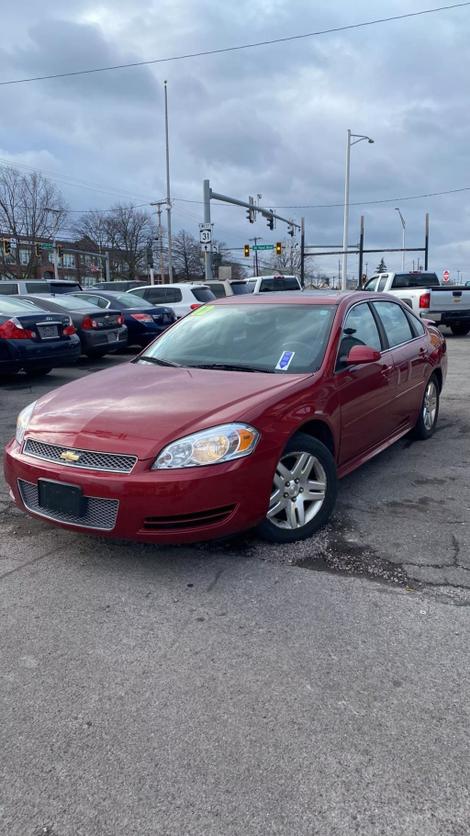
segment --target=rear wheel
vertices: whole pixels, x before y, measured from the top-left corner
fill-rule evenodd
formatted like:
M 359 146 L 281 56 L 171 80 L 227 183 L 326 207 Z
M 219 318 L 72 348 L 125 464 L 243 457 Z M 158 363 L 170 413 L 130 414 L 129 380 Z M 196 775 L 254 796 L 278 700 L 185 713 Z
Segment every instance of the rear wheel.
M 439 387 L 436 377 L 433 375 L 427 383 L 425 390 L 418 420 L 414 428 L 413 434 L 417 439 L 426 440 L 433 435 L 437 422 L 439 411 Z
M 470 331 L 470 325 L 462 323 L 459 323 L 450 325 L 452 333 L 456 336 L 463 336 L 467 335 Z
M 24 368 L 25 373 L 28 377 L 37 378 L 45 376 L 50 373 L 53 367 L 42 367 L 38 368 Z
M 286 543 L 307 538 L 325 524 L 332 512 L 336 501 L 337 485 L 336 467 L 333 456 L 326 446 L 316 439 L 299 432 L 288 443 L 276 467 L 267 516 L 258 529 L 260 535 L 269 542 Z
M 86 352 L 86 355 L 90 360 L 99 359 L 105 356 L 108 352 L 106 349 L 106 351 L 96 350 L 93 350 Z

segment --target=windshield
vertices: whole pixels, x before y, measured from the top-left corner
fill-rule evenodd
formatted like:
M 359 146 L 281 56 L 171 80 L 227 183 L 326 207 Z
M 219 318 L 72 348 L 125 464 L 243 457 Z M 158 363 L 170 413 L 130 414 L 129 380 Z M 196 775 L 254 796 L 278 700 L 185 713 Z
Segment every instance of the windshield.
M 166 365 L 179 365 L 187 367 L 202 367 L 295 374 L 310 372 L 321 366 L 335 310 L 335 305 L 299 304 L 223 304 L 213 305 L 209 304 L 195 311 L 180 321 L 147 349 L 139 358 L 138 362 L 148 360 Z
M 247 294 L 251 292 L 251 288 L 246 281 L 231 281 L 231 288 L 234 295 L 238 295 Z

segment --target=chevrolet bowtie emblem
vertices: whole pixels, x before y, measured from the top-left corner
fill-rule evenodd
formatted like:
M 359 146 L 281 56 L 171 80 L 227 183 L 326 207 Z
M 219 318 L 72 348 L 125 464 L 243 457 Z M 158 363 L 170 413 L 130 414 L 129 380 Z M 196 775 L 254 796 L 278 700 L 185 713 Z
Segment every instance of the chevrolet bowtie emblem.
M 80 454 L 74 452 L 70 450 L 66 450 L 61 453 L 60 454 L 60 458 L 65 461 L 70 463 L 74 463 L 80 460 Z

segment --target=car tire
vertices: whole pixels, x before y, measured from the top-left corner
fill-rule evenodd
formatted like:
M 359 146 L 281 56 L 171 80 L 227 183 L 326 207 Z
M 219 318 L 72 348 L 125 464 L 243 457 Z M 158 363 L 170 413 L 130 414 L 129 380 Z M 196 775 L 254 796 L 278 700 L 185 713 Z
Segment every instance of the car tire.
M 24 370 L 25 374 L 29 377 L 35 378 L 39 378 L 47 375 L 52 371 L 52 367 L 42 367 L 38 368 L 25 368 Z
M 419 416 L 413 431 L 413 436 L 419 440 L 426 440 L 432 436 L 437 423 L 439 411 L 439 385 L 436 376 L 433 374 L 427 382 L 421 405 Z
M 327 522 L 335 506 L 337 491 L 337 475 L 335 461 L 329 449 L 318 440 L 299 431 L 287 443 L 276 468 L 267 516 L 258 527 L 258 533 L 265 540 L 275 543 L 290 543 L 310 537 Z M 316 489 L 308 491 L 308 484 L 316 483 Z
M 105 356 L 108 353 L 107 349 L 106 351 L 102 351 L 96 350 L 98 351 L 90 351 L 86 352 L 86 356 L 91 360 L 99 359 Z
M 449 325 L 454 336 L 463 336 L 467 335 L 470 331 L 470 325 L 460 323 L 456 324 Z

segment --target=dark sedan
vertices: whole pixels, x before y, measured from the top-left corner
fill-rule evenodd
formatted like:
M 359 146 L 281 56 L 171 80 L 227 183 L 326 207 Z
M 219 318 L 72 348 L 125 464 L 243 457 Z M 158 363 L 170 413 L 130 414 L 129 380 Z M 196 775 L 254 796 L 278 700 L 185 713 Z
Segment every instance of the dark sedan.
M 38 297 L 30 295 L 21 298 L 28 299 L 45 310 L 58 313 L 69 314 L 76 329 L 81 343 L 81 353 L 91 358 L 97 358 L 116 351 L 127 344 L 127 329 L 123 322 L 123 318 L 119 310 L 103 310 L 92 304 L 85 299 L 78 299 L 70 293 L 59 297 L 45 294 Z
M 130 293 L 105 290 L 94 291 L 90 290 L 79 292 L 74 292 L 74 296 L 79 299 L 85 299 L 89 302 L 103 309 L 119 309 L 123 316 L 125 324 L 128 330 L 128 344 L 144 347 L 157 337 L 168 327 L 176 321 L 176 315 L 170 307 L 162 306 L 155 306 L 139 297 Z
M 78 360 L 80 355 L 80 341 L 70 316 L 64 311 L 53 314 L 35 305 L 21 297 L 0 297 L 0 374 L 14 374 L 23 369 L 30 376 L 41 376 L 46 374 L 53 368 L 72 364 Z

